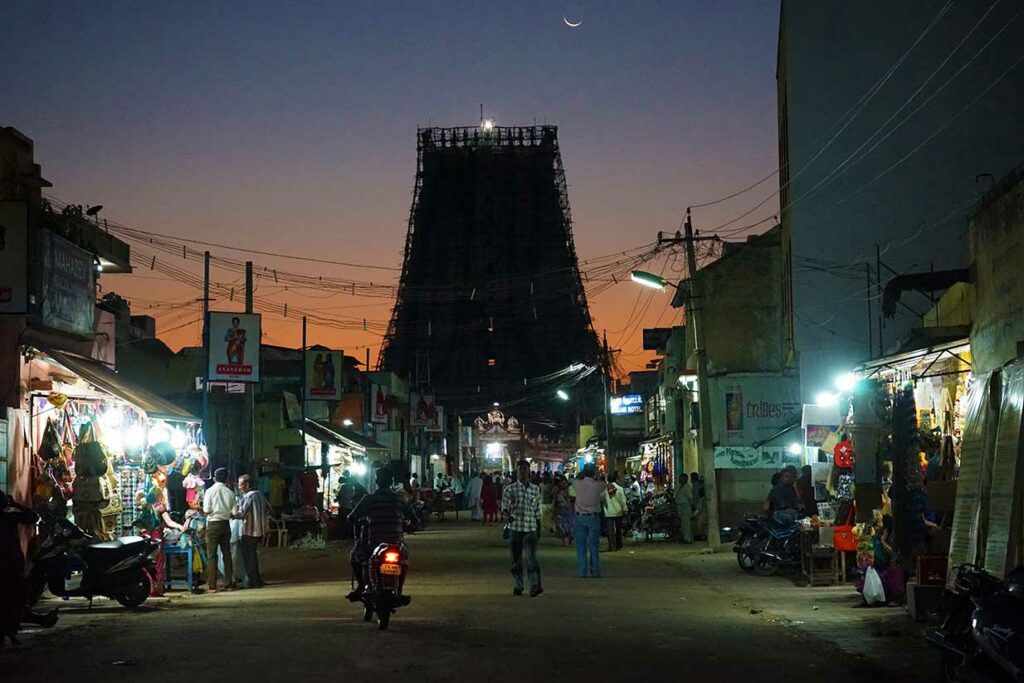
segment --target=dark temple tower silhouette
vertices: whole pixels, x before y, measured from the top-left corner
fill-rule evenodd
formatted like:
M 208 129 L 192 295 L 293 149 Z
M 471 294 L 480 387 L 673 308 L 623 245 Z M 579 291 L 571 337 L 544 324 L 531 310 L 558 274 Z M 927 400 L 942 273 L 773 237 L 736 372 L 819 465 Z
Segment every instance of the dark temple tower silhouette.
M 576 256 L 565 178 L 555 126 L 499 127 L 419 128 L 416 179 L 399 290 L 388 332 L 381 351 L 379 367 L 431 387 L 440 402 L 466 409 L 501 401 L 526 399 L 543 391 L 535 380 L 580 363 L 604 366 L 602 352 L 593 327 Z

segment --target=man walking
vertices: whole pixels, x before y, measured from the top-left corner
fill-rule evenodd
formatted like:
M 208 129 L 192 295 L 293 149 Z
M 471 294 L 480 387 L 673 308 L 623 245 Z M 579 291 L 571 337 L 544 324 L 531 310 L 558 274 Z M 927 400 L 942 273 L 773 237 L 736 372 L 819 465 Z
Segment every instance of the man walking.
M 352 529 L 347 519 L 354 506 L 355 488 L 355 484 L 351 479 L 350 471 L 346 468 L 341 475 L 341 482 L 338 490 L 337 499 L 339 508 L 338 517 L 341 527 L 340 534 L 343 539 L 352 538 Z
M 235 590 L 233 579 L 233 567 L 230 542 L 231 538 L 230 521 L 235 504 L 235 495 L 225 484 L 228 478 L 228 471 L 224 468 L 218 468 L 214 473 L 214 484 L 203 495 L 203 511 L 207 517 L 206 537 L 207 555 L 207 584 L 210 593 L 217 593 L 218 573 L 217 551 L 220 550 L 223 559 L 225 582 L 224 591 Z
M 234 509 L 233 516 L 242 520 L 242 532 L 240 542 L 242 558 L 248 583 L 244 588 L 260 588 L 265 584 L 261 577 L 258 561 L 257 549 L 260 541 L 268 532 L 271 509 L 268 501 L 260 491 L 253 489 L 249 475 L 242 475 L 237 482 L 243 497 Z
M 583 478 L 576 481 L 571 492 L 574 499 L 575 521 L 574 531 L 577 555 L 577 571 L 579 578 L 586 578 L 589 572 L 590 577 L 597 578 L 601 576 L 599 559 L 601 498 L 607 485 L 596 478 L 596 467 L 592 462 L 584 467 Z
M 540 568 L 537 557 L 537 549 L 540 527 L 540 488 L 530 481 L 530 464 L 525 460 L 520 460 L 517 465 L 517 480 L 513 483 L 505 486 L 502 495 L 501 512 L 504 519 L 510 524 L 511 532 L 510 541 L 513 565 L 511 570 L 514 580 L 513 596 L 518 596 L 523 594 L 523 561 L 525 552 L 526 566 L 530 587 L 530 597 L 536 597 L 543 593 Z
M 612 472 L 605 491 L 602 495 L 602 504 L 607 524 L 607 533 L 609 545 L 609 551 L 616 551 L 622 548 L 623 529 L 622 525 L 627 506 L 626 496 L 623 487 L 617 483 L 617 472 Z

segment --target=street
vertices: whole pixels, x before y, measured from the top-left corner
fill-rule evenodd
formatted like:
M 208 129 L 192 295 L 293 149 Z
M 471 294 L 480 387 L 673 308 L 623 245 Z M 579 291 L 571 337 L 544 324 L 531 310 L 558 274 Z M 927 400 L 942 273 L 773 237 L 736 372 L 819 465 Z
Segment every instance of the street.
M 576 579 L 574 550 L 545 537 L 540 551 L 545 591 L 539 598 L 514 597 L 500 527 L 481 528 L 469 522 L 446 521 L 410 538 L 411 574 L 406 588 L 414 602 L 396 614 L 387 632 L 363 622 L 360 608 L 340 598 L 348 589 L 347 544 L 332 544 L 322 551 L 264 551 L 266 589 L 203 596 L 176 592 L 131 614 L 108 601 L 97 601 L 90 613 L 83 600 L 63 605 L 60 625 L 51 631 L 24 634 L 22 646 L 0 651 L 0 667 L 6 680 L 52 681 L 173 680 L 177 678 L 284 681 L 346 678 L 431 681 L 474 680 L 505 681 L 628 681 L 647 676 L 699 681 L 780 680 L 798 676 L 803 680 L 854 681 L 934 680 L 936 657 L 925 649 L 903 610 L 849 610 L 857 600 L 852 588 L 798 589 L 789 578 L 742 576 L 728 547 L 715 557 L 700 553 L 700 546 L 627 542 L 621 552 L 602 555 L 603 579 Z M 877 657 L 854 651 L 863 646 Z

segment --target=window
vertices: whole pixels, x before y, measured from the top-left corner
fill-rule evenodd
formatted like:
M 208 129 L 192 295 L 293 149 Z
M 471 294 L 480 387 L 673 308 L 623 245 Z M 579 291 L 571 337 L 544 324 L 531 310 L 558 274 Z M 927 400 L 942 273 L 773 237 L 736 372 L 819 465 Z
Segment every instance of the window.
M 495 367 L 496 365 L 496 359 L 493 357 L 489 357 L 488 360 L 488 366 L 491 367 Z

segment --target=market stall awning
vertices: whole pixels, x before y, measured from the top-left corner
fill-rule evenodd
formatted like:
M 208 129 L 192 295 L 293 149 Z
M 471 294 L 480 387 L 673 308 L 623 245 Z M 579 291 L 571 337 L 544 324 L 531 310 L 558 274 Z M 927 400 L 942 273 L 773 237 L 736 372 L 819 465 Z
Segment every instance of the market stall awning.
M 343 441 L 339 435 L 314 420 L 307 418 L 305 421 L 305 432 L 306 436 L 311 437 L 318 441 L 332 445 L 342 447 L 346 447 L 349 445 Z
M 125 378 L 104 364 L 91 359 L 52 349 L 36 347 L 47 356 L 60 365 L 66 368 L 90 384 L 141 409 L 151 418 L 176 421 L 199 422 L 199 418 L 186 410 Z
M 354 450 L 374 460 L 390 461 L 390 449 L 352 430 L 343 428 L 328 422 L 306 418 L 306 433 L 323 442 Z

